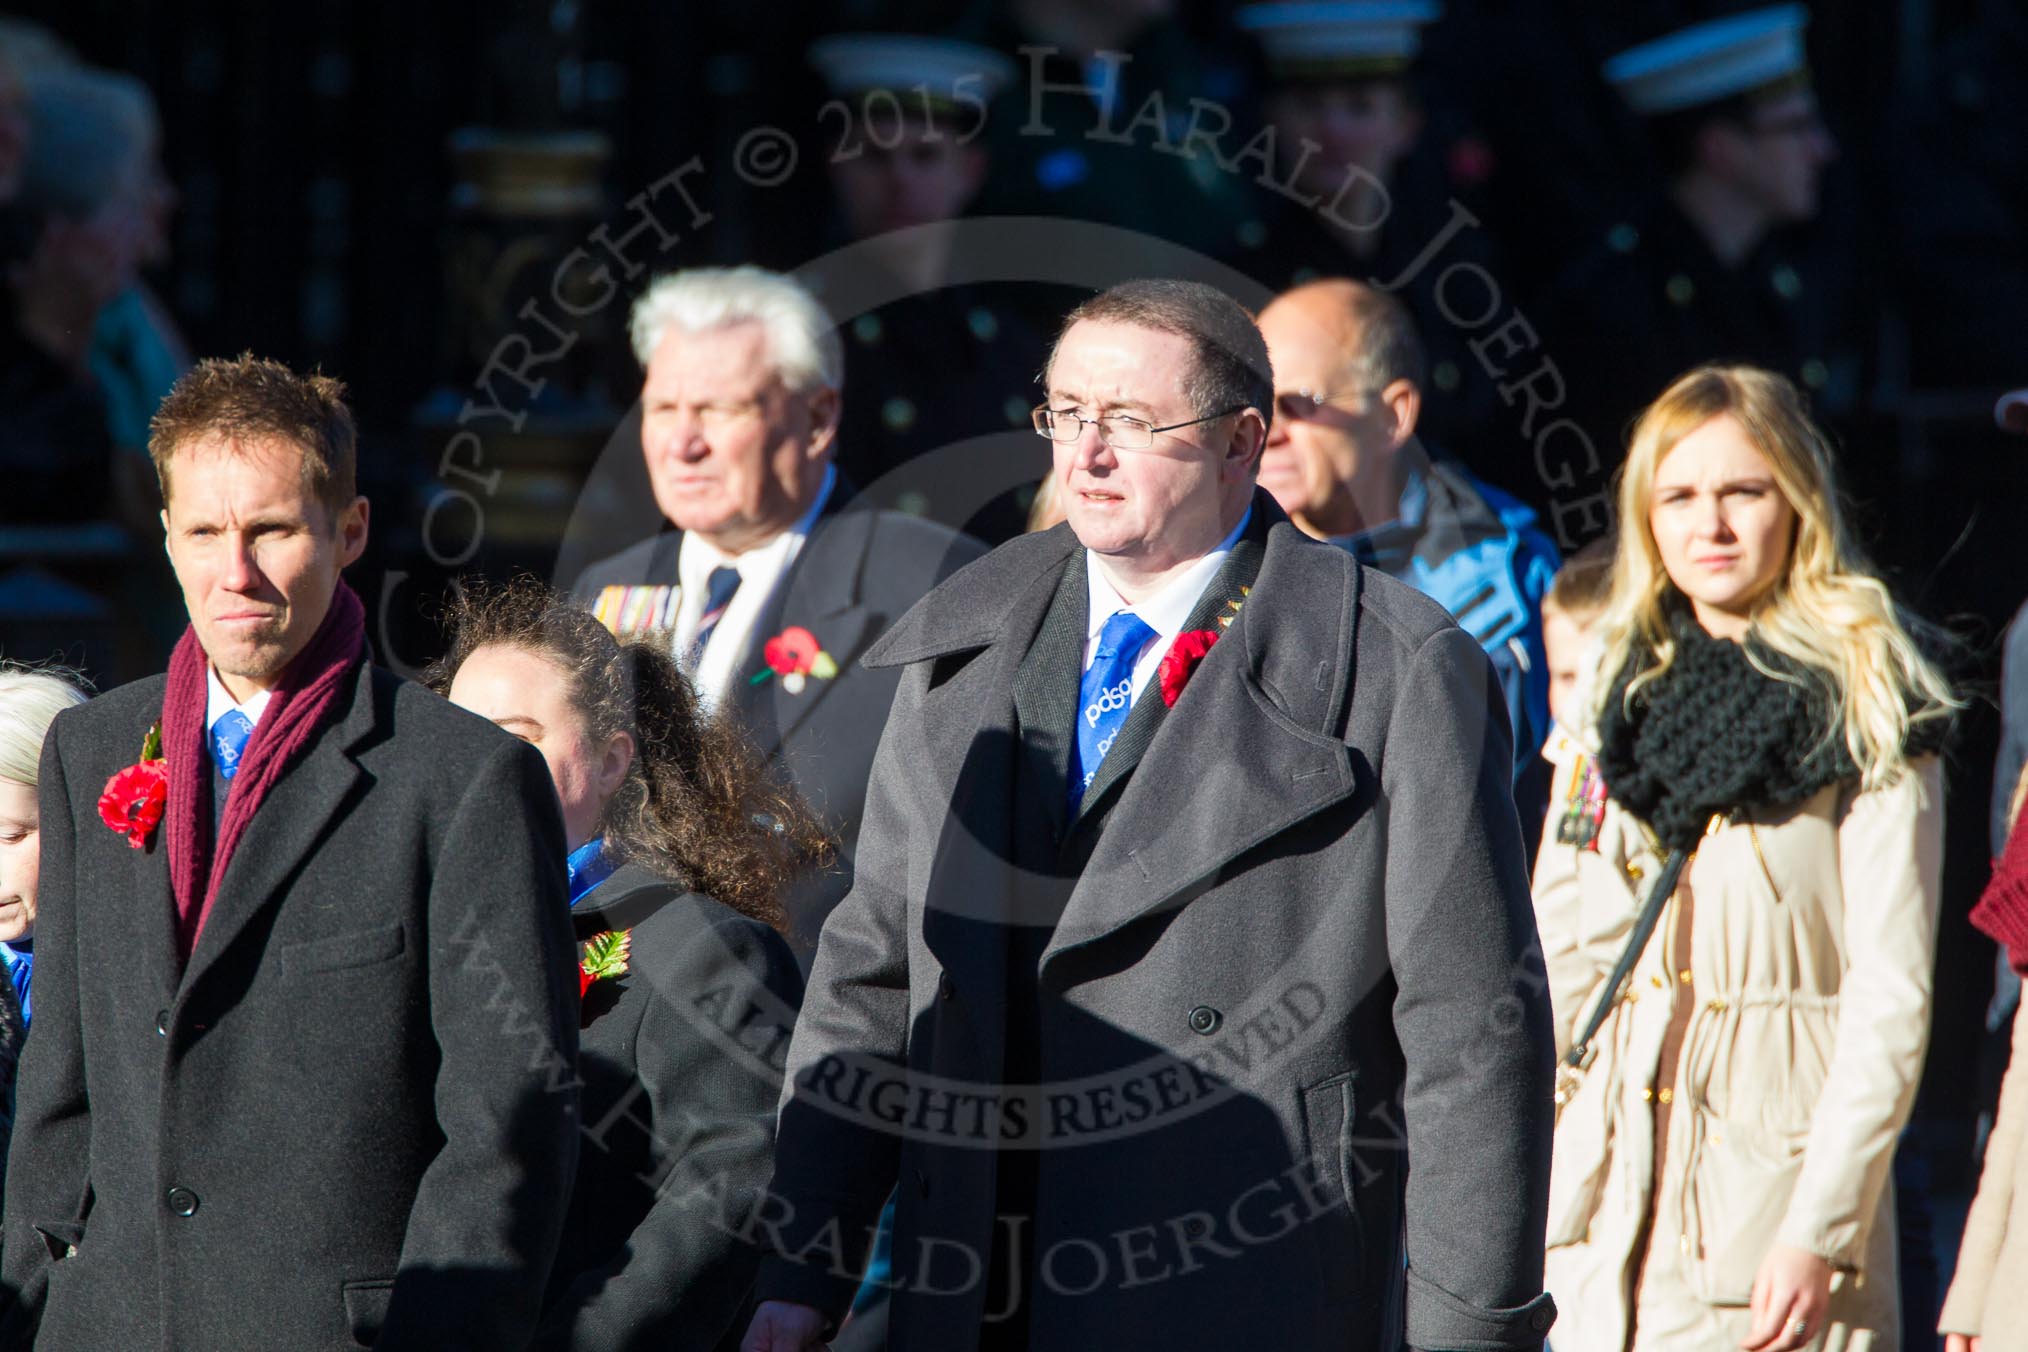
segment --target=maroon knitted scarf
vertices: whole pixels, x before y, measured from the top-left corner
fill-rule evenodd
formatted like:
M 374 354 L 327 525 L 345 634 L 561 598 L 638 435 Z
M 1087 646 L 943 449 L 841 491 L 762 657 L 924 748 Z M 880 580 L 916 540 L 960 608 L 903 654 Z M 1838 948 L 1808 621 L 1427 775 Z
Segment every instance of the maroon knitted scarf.
M 211 801 L 210 754 L 207 748 L 208 661 L 193 628 L 187 628 L 171 656 L 162 718 L 163 748 L 169 777 L 166 834 L 181 958 L 187 962 L 210 911 L 220 877 L 264 798 L 320 732 L 337 718 L 339 699 L 354 671 L 367 659 L 363 607 L 355 593 L 340 580 L 325 618 L 310 642 L 284 672 L 249 739 L 222 810 L 215 843 L 205 825 Z
M 2024 803 L 2023 812 L 2017 817 L 1991 878 L 1969 917 L 1974 926 L 2006 947 L 2014 970 L 2028 977 L 2028 803 Z

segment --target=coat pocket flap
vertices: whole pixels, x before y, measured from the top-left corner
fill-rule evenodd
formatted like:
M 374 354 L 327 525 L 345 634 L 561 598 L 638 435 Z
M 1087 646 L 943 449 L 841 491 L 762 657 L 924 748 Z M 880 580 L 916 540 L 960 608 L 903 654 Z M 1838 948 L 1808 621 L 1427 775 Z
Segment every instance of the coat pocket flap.
M 398 921 L 388 925 L 321 938 L 300 941 L 281 946 L 279 950 L 284 975 L 295 975 L 360 967 L 396 957 L 405 950 L 404 926 Z

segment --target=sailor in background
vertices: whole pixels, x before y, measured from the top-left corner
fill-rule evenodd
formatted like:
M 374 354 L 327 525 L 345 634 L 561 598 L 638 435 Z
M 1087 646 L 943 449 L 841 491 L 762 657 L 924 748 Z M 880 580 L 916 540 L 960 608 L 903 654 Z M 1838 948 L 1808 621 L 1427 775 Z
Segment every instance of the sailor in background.
M 1409 308 L 1430 356 L 1425 416 L 1430 432 L 1481 473 L 1489 470 L 1501 406 L 1492 380 L 1466 347 L 1470 334 L 1451 316 L 1484 303 L 1485 283 L 1454 281 L 1449 315 L 1440 301 L 1438 279 L 1453 265 L 1468 264 L 1497 279 L 1502 271 L 1493 235 L 1478 223 L 1474 178 L 1482 157 L 1459 152 L 1461 128 L 1435 125 L 1424 100 L 1418 64 L 1423 29 L 1443 14 L 1438 0 L 1347 0 L 1338 4 L 1274 1 L 1241 7 L 1235 19 L 1262 47 L 1268 80 L 1262 104 L 1276 159 L 1273 173 L 1290 192 L 1263 191 L 1260 216 L 1241 227 L 1229 261 L 1276 291 L 1320 277 L 1349 276 L 1398 294 Z
M 1605 64 L 1605 76 L 1644 123 L 1665 177 L 1665 188 L 1633 218 L 1614 224 L 1555 286 L 1544 321 L 1546 347 L 1565 368 L 1569 406 L 1607 464 L 1616 459 L 1632 416 L 1679 374 L 1705 361 L 1745 361 L 1780 372 L 1804 387 L 1820 417 L 1848 405 L 1858 379 L 1858 355 L 1834 348 L 1843 292 L 1823 275 L 1840 242 L 1822 230 L 1808 239 L 1801 228 L 1819 220 L 1823 173 L 1837 151 L 1812 92 L 1803 39 L 1808 10 L 1790 3 L 1699 23 L 1622 52 Z
M 1011 283 L 971 282 L 959 218 L 978 194 L 987 176 L 985 105 L 1013 80 L 1014 64 L 998 52 L 953 38 L 891 33 L 840 33 L 812 43 L 808 58 L 849 120 L 826 165 L 837 211 L 830 238 L 837 251 L 803 272 L 838 320 L 854 396 L 843 408 L 837 456 L 839 470 L 882 504 L 1003 539 L 1018 532 L 1026 502 L 994 501 L 1016 483 L 1030 484 L 1045 468 L 1027 423 L 1045 340 L 1023 316 Z M 981 476 L 978 459 L 924 459 L 943 448 L 993 433 L 1006 434 L 1010 460 L 1020 459 L 1005 477 Z

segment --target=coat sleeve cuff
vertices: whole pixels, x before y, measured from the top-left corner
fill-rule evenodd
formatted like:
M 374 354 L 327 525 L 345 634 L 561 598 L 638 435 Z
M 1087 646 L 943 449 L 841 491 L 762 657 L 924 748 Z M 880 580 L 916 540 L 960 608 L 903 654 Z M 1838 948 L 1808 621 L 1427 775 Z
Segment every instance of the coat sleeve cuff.
M 1556 1306 L 1547 1291 L 1519 1306 L 1500 1308 L 1478 1307 L 1422 1277 L 1412 1267 L 1406 1274 L 1406 1342 L 1420 1352 L 1494 1352 L 1499 1349 L 1527 1352 L 1541 1347 L 1556 1317 Z
M 858 1290 L 858 1281 L 841 1278 L 825 1269 L 778 1256 L 762 1258 L 756 1277 L 755 1298 L 757 1303 L 775 1300 L 801 1304 L 821 1311 L 827 1322 L 826 1337 L 835 1333 Z

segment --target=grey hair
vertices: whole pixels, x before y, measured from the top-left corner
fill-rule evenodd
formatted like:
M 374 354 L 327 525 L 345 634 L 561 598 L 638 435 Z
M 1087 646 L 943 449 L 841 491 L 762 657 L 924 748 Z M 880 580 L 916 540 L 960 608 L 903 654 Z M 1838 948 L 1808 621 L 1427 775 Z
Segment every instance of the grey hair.
M 628 326 L 634 353 L 644 369 L 670 328 L 693 335 L 740 323 L 761 324 L 774 368 L 789 388 L 801 392 L 816 388 L 842 389 L 844 349 L 829 314 L 805 287 L 786 275 L 749 265 L 687 269 L 656 278 L 633 305 Z
M 23 209 L 75 218 L 89 217 L 114 196 L 127 173 L 147 155 L 160 132 L 152 95 L 140 81 L 123 73 L 80 67 L 55 67 L 33 73 L 26 82 L 31 136 L 18 199 Z
M 1183 383 L 1186 398 L 1197 415 L 1207 417 L 1240 407 L 1251 407 L 1271 426 L 1274 399 L 1272 371 L 1266 344 L 1248 312 L 1226 293 L 1205 284 L 1174 279 L 1139 279 L 1119 284 L 1078 305 L 1064 320 L 1049 356 L 1051 368 L 1065 334 L 1084 321 L 1127 324 L 1180 336 L 1190 341 L 1196 358 Z
M 86 701 L 86 692 L 57 670 L 32 668 L 0 663 L 0 779 L 31 787 L 37 784 L 42 747 L 50 725 L 61 711 Z

